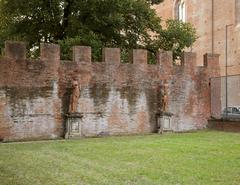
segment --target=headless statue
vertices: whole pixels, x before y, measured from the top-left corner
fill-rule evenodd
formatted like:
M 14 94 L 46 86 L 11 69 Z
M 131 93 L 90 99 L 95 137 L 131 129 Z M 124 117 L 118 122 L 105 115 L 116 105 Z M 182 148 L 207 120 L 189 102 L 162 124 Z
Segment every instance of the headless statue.
M 76 113 L 77 111 L 78 100 L 80 96 L 80 89 L 78 83 L 79 82 L 75 80 L 73 81 L 72 82 L 72 93 L 70 97 L 69 113 Z

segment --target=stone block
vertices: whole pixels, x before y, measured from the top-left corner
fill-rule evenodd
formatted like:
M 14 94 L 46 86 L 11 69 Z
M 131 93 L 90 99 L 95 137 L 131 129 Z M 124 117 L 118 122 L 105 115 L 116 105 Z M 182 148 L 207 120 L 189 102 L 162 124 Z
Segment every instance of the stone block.
M 158 64 L 164 67 L 172 67 L 173 65 L 173 55 L 172 51 L 167 51 L 161 50 L 157 52 L 157 64 Z
M 5 56 L 12 59 L 24 59 L 22 60 L 26 59 L 26 44 L 23 42 L 7 41 L 5 43 Z
M 103 62 L 107 63 L 108 64 L 120 63 L 121 58 L 120 49 L 118 48 L 104 48 L 103 51 Z
M 41 43 L 40 46 L 40 56 L 41 60 L 46 61 L 60 61 L 60 46 L 56 44 Z
M 148 55 L 147 50 L 143 49 L 134 49 L 132 54 L 132 58 L 133 64 L 142 64 L 146 65 L 148 61 Z
M 220 76 L 220 72 L 219 57 L 221 55 L 215 54 L 210 54 L 208 53 L 204 55 L 204 67 L 207 67 L 208 71 L 209 77 L 218 77 Z
M 91 54 L 92 50 L 91 52 L 91 47 L 85 46 L 74 46 L 73 49 L 73 61 L 76 62 L 83 62 L 90 63 L 91 61 L 91 56 L 92 58 Z
M 208 53 L 204 54 L 204 65 L 205 67 L 218 68 L 219 66 L 219 59 L 220 55 L 218 54 L 213 54 Z

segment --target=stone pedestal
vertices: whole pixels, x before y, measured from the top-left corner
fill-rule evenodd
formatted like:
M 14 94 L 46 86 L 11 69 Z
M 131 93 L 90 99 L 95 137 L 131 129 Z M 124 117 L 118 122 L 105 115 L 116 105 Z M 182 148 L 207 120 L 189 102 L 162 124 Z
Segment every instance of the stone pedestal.
M 65 139 L 75 138 L 79 138 L 82 137 L 82 122 L 81 120 L 83 116 L 81 115 L 83 114 L 77 113 L 70 113 L 72 114 L 67 114 L 66 117 L 66 128 Z
M 157 114 L 157 121 L 158 133 L 169 132 L 173 131 L 172 130 L 172 118 L 173 114 L 168 112 L 161 112 Z

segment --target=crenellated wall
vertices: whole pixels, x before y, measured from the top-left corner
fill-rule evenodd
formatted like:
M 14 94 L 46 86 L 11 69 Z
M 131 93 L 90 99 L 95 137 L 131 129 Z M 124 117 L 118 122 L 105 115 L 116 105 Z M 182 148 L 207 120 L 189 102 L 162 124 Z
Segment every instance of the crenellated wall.
M 10 42 L 6 42 L 5 47 L 5 56 L 0 59 L 0 128 L 0 140 L 23 140 L 52 138 L 56 138 L 60 136 L 63 129 L 63 120 L 61 114 L 61 100 L 58 96 L 58 70 L 60 66 L 60 49 L 58 45 L 41 44 L 41 56 L 39 60 L 34 60 L 26 59 L 26 47 L 24 43 Z
M 91 48 L 84 46 L 77 46 L 73 47 L 73 61 L 60 61 L 60 50 L 58 45 L 48 44 L 41 44 L 41 56 L 39 60 L 32 60 L 26 59 L 26 48 L 24 43 L 6 42 L 5 56 L 0 60 L 0 139 L 5 140 L 39 139 L 44 138 L 53 138 L 62 137 L 64 133 L 65 122 L 64 115 L 68 112 L 69 99 L 71 92 L 71 80 L 76 79 L 81 87 L 81 94 L 78 103 L 78 112 L 83 115 L 82 122 L 82 135 L 90 136 L 128 134 L 156 132 L 157 124 L 156 117 L 160 110 L 160 88 L 165 80 L 169 86 L 169 103 L 168 108 L 169 112 L 173 113 L 173 122 L 172 129 L 175 131 L 183 131 L 204 128 L 210 115 L 210 93 L 209 78 L 215 76 L 219 76 L 220 72 L 218 61 L 218 55 L 205 54 L 203 67 L 196 67 L 197 60 L 195 53 L 184 53 L 183 61 L 181 66 L 177 66 L 173 65 L 171 52 L 161 51 L 157 52 L 157 64 L 151 65 L 147 63 L 147 50 L 137 49 L 132 51 L 132 55 L 131 63 L 121 63 L 120 49 L 116 48 L 103 48 L 103 62 L 95 63 L 91 62 Z

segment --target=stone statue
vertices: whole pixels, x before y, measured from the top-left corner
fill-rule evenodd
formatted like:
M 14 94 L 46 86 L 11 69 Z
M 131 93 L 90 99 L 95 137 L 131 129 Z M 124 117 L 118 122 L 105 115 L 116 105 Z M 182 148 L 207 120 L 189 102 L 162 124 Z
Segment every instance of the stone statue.
M 78 81 L 74 80 L 72 82 L 72 93 L 70 97 L 69 113 L 76 113 L 77 111 L 78 100 L 80 95 L 80 89 L 78 83 Z
M 161 102 L 160 101 L 161 107 L 161 111 L 166 112 L 167 112 L 168 102 L 169 102 L 168 95 L 168 84 L 165 82 L 162 86 L 161 84 L 160 94 L 160 98 L 161 96 L 160 100 Z
M 163 88 L 164 93 L 163 98 L 163 111 L 166 112 L 167 112 L 168 105 L 169 101 L 168 94 L 168 84 L 166 83 L 164 83 Z
M 167 81 L 165 81 L 158 87 L 160 87 L 159 98 L 159 107 L 160 111 L 157 115 L 157 123 L 158 133 L 162 134 L 163 132 L 168 131 L 172 131 L 172 124 L 171 122 L 173 114 L 169 112 L 168 108 L 169 104 L 169 87 Z

